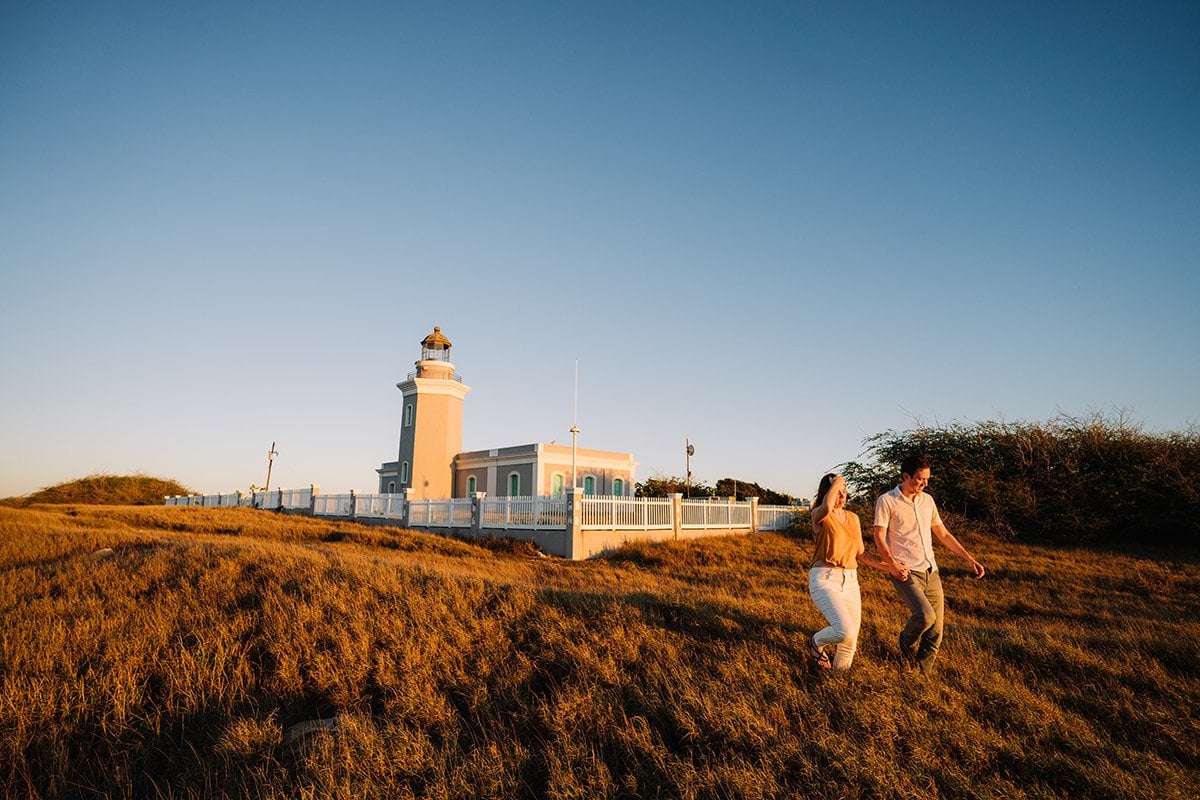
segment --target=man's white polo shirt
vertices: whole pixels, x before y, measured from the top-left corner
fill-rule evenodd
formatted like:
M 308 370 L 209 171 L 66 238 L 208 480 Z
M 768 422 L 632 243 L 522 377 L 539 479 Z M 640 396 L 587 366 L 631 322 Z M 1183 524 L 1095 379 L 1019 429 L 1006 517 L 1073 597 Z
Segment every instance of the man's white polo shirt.
M 924 492 L 919 493 L 912 498 L 906 498 L 898 487 L 878 497 L 875 508 L 874 526 L 884 528 L 886 532 L 886 542 L 895 560 L 913 571 L 937 569 L 932 542 L 932 525 L 943 525 L 933 498 Z

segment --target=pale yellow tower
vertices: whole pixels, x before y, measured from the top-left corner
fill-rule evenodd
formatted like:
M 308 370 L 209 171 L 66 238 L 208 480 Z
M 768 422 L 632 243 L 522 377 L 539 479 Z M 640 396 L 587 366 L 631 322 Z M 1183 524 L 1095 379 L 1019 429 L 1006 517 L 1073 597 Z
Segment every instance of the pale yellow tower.
M 463 400 L 470 390 L 456 373 L 449 357 L 451 344 L 438 327 L 421 341 L 421 359 L 415 363 L 416 371 L 396 386 L 402 391 L 403 401 L 397 468 L 398 490 L 412 489 L 412 497 L 418 499 L 443 499 L 452 497 L 454 458 L 462 449 Z

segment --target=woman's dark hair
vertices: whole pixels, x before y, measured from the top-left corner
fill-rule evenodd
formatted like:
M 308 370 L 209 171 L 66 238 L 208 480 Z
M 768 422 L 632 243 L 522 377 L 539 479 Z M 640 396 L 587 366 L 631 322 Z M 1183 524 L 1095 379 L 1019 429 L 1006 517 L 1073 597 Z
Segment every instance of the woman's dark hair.
M 813 508 L 822 504 L 834 481 L 838 477 L 837 473 L 828 473 L 821 478 L 817 492 L 816 501 Z

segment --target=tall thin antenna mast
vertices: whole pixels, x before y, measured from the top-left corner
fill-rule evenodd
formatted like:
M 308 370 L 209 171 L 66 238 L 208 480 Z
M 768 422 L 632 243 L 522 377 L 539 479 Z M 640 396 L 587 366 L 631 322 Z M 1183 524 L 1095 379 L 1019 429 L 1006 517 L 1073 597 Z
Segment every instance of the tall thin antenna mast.
M 579 363 L 577 358 L 575 364 L 573 403 L 573 424 L 570 430 L 572 437 L 572 489 L 577 488 L 576 452 L 577 450 L 577 437 L 580 431 L 577 425 L 578 397 L 578 379 Z

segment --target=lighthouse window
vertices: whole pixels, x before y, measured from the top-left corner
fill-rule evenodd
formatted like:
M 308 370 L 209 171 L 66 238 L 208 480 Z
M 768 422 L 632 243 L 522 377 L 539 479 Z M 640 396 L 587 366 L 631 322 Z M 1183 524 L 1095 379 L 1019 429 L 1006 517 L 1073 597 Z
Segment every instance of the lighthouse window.
M 408 403 L 405 407 L 404 416 L 404 427 L 410 427 L 413 423 L 413 405 Z
M 583 485 L 585 495 L 595 495 L 595 477 L 589 475 L 584 478 Z
M 409 479 L 409 463 L 406 461 L 401 463 L 400 480 L 402 486 L 408 483 Z
M 612 489 L 613 496 L 624 496 L 624 484 L 622 479 L 617 478 L 613 480 Z
M 467 495 L 472 496 L 476 493 L 477 489 L 477 482 L 476 477 L 472 475 L 468 477 L 467 482 Z
M 516 497 L 520 496 L 520 475 L 514 472 L 509 475 L 509 487 L 508 496 L 512 497 Z

